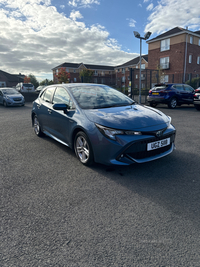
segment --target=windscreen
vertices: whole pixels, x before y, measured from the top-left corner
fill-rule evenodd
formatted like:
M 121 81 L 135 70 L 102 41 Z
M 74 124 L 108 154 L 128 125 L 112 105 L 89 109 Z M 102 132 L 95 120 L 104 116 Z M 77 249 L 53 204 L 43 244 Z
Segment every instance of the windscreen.
M 108 86 L 100 86 L 84 85 L 86 86 L 81 86 L 75 87 L 70 89 L 75 99 L 81 108 L 86 109 L 95 109 L 113 107 L 130 105 L 134 103 L 134 101 L 122 93 Z
M 19 92 L 17 90 L 13 89 L 4 89 L 2 90 L 3 94 L 8 95 L 19 94 Z

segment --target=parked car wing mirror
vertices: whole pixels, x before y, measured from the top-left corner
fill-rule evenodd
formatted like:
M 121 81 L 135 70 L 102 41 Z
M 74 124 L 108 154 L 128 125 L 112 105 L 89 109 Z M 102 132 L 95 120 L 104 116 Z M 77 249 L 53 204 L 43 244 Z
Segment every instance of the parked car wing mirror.
M 66 112 L 68 108 L 69 109 L 70 108 L 69 105 L 62 103 L 64 104 L 55 104 L 53 105 L 53 109 L 58 110 L 62 110 Z

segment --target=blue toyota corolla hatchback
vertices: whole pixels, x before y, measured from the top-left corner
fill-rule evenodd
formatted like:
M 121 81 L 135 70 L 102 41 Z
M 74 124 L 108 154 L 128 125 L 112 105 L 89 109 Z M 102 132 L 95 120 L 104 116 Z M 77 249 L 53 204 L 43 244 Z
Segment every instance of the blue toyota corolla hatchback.
M 150 107 L 144 106 L 137 104 L 130 98 L 118 91 L 105 85 L 77 83 L 78 84 L 61 84 L 48 86 L 39 94 L 38 98 L 34 101 L 32 111 L 32 123 L 34 131 L 37 136 L 47 135 L 74 150 L 77 157 L 83 165 L 90 165 L 94 162 L 101 163 L 107 165 L 115 164 L 120 165 L 128 165 L 134 163 L 142 163 L 157 159 L 167 155 L 173 151 L 175 147 L 174 143 L 176 130 L 171 123 L 171 118 L 159 111 Z
M 186 84 L 157 84 L 149 91 L 149 95 L 147 99 L 151 107 L 156 107 L 158 103 L 167 104 L 169 108 L 174 108 L 178 105 L 185 104 L 193 104 L 194 93 L 194 89 L 190 86 Z

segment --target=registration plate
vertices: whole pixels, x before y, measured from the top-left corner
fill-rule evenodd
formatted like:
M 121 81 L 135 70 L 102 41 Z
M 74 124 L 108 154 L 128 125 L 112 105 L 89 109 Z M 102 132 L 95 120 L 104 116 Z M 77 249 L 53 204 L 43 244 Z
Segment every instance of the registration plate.
M 166 146 L 170 144 L 170 138 L 167 138 L 165 139 L 153 142 L 147 144 L 147 151 L 148 151 L 161 148 L 162 147 Z
M 159 93 L 152 92 L 152 95 L 159 95 Z

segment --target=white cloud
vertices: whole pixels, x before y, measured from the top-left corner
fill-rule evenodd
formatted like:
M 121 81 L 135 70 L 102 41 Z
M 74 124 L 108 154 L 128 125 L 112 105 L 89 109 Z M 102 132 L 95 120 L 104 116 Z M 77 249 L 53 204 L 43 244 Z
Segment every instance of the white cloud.
M 60 8 L 63 9 L 65 8 L 65 5 L 60 5 Z
M 135 27 L 136 21 L 133 19 L 131 19 L 127 18 L 127 19 L 129 22 L 129 26 L 131 27 Z
M 91 7 L 92 4 L 98 4 L 99 6 L 100 2 L 97 0 L 71 0 L 73 1 L 69 1 L 68 3 L 70 6 L 77 7 Z
M 10 73 L 23 73 L 27 75 L 31 73 L 35 75 L 52 74 L 51 69 L 64 62 L 73 62 L 77 63 L 82 62 L 89 64 L 118 65 L 134 58 L 138 54 L 131 54 L 120 50 L 120 46 L 116 40 L 109 38 L 109 32 L 102 26 L 98 24 L 88 27 L 82 22 L 75 21 L 82 17 L 81 12 L 73 11 L 68 18 L 62 13 L 58 13 L 55 7 L 50 5 L 50 1 L 44 0 L 0 0 L 1 7 L 0 14 L 0 55 L 1 69 Z
M 178 0 L 180 1 L 174 0 L 161 0 L 158 4 L 158 5 L 154 7 L 153 11 L 149 17 L 148 19 L 149 21 L 145 28 L 145 32 L 150 31 L 158 34 L 175 27 L 177 26 L 184 27 L 189 26 L 189 28 L 197 29 L 197 31 L 200 27 L 200 20 L 199 9 L 197 8 L 199 5 L 199 0 Z M 196 25 L 196 28 L 194 28 L 194 25 Z
M 75 21 L 77 19 L 79 19 L 83 18 L 83 17 L 79 11 L 77 11 L 73 10 L 70 14 L 70 18 Z
M 148 5 L 146 9 L 147 11 L 151 11 L 153 8 L 153 3 L 152 3 Z

